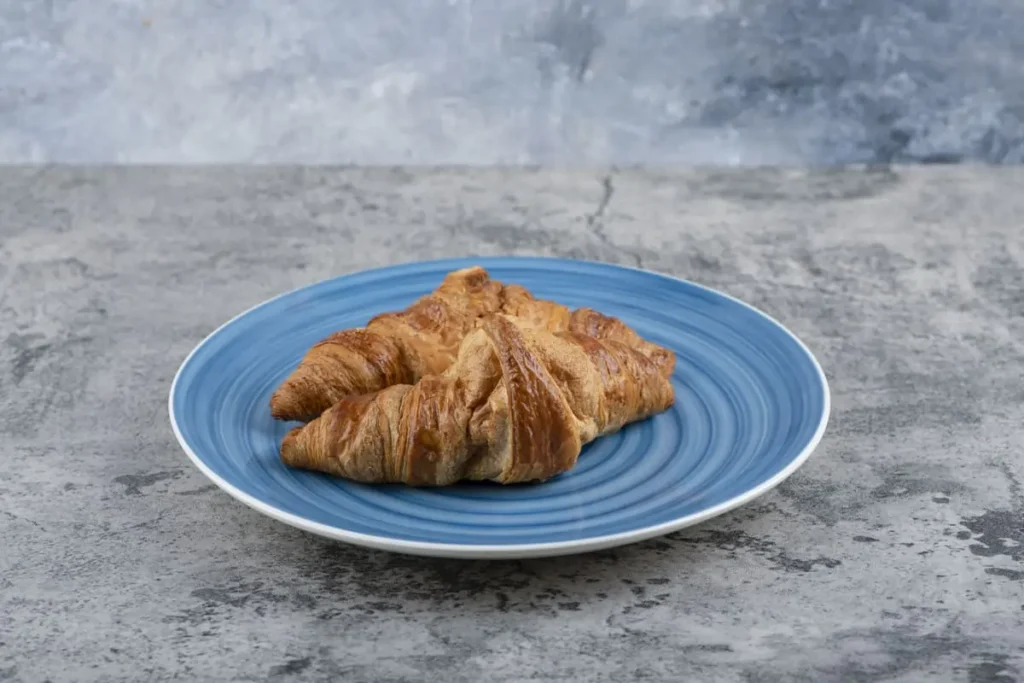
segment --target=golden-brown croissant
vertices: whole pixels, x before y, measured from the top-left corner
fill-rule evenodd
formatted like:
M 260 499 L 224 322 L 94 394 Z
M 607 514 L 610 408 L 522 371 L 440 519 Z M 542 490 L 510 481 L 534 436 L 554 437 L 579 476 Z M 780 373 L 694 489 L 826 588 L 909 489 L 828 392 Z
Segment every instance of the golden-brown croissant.
M 274 393 L 270 403 L 272 416 L 278 419 L 307 421 L 315 418 L 341 398 L 376 391 L 395 384 L 413 384 L 422 377 L 443 372 L 454 360 L 460 344 L 482 317 L 503 311 L 519 318 L 523 325 L 557 331 L 567 329 L 571 312 L 566 307 L 554 302 L 535 299 L 526 289 L 492 280 L 485 269 L 477 266 L 449 273 L 435 291 L 419 299 L 405 310 L 378 315 L 363 328 L 344 330 L 333 334 L 314 345 L 306 354 L 299 365 Z
M 500 314 L 488 317 L 461 344 L 456 361 L 444 373 L 425 377 L 414 385 L 397 384 L 377 392 L 341 400 L 315 420 L 288 433 L 281 444 L 281 458 L 286 465 L 320 471 L 366 483 L 402 483 L 419 486 L 443 486 L 462 480 L 490 480 L 506 484 L 548 479 L 573 467 L 583 444 L 668 408 L 675 399 L 670 379 L 674 358 L 672 352 L 664 349 L 654 358 L 623 342 L 597 338 L 570 331 L 554 333 L 524 325 L 518 319 Z

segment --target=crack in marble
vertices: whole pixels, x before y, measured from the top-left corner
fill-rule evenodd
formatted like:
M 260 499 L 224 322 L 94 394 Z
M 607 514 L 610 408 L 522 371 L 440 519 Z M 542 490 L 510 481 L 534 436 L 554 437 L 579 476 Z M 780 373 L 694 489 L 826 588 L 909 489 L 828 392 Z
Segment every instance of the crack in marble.
M 604 227 L 605 215 L 614 197 L 615 191 L 612 174 L 607 174 L 601 178 L 602 194 L 594 211 L 586 216 L 586 224 L 591 234 L 596 237 L 599 243 L 613 251 L 630 256 L 638 268 L 643 268 L 643 259 L 638 251 L 615 243 L 607 233 Z

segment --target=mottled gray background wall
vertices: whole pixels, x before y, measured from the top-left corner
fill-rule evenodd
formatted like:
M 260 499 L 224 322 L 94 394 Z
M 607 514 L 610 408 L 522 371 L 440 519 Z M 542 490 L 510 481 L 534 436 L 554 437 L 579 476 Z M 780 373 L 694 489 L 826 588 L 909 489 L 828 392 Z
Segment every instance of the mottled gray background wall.
M 111 162 L 547 163 L 820 164 L 890 161 L 1021 163 L 1024 149 L 1024 2 L 1008 0 L 548 0 L 0 0 L 0 161 Z

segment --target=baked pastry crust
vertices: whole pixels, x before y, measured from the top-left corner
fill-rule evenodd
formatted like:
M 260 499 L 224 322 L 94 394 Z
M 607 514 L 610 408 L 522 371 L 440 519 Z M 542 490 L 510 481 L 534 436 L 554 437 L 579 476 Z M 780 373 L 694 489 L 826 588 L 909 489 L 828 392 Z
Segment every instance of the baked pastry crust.
M 376 391 L 341 399 L 312 422 L 288 432 L 281 446 L 281 461 L 290 466 L 319 471 L 366 483 L 401 483 L 417 486 L 444 486 L 463 480 L 488 480 L 504 484 L 544 480 L 573 468 L 584 443 L 667 409 L 675 400 L 670 378 L 675 360 L 673 352 L 646 341 L 619 321 L 585 308 L 570 315 L 565 329 L 553 332 L 517 317 L 498 313 L 481 318 L 459 345 L 455 360 L 441 373 L 427 375 L 415 383 L 400 382 Z
M 503 284 L 491 278 L 485 269 L 475 266 L 449 273 L 436 290 L 418 300 L 405 310 L 377 315 L 365 327 L 336 332 L 314 345 L 305 355 L 297 367 L 274 392 L 270 402 L 271 414 L 275 419 L 307 421 L 315 418 L 342 398 L 377 391 L 396 384 L 413 384 L 423 377 L 443 373 L 454 361 L 460 344 L 485 316 L 501 312 L 516 316 L 524 326 L 542 328 L 554 332 L 567 329 L 570 319 L 570 310 L 559 303 L 535 299 L 523 286 Z

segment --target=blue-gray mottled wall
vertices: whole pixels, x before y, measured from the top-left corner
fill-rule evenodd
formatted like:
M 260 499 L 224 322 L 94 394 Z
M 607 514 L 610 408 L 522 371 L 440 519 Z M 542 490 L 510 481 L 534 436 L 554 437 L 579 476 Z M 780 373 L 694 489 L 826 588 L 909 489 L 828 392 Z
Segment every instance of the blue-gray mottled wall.
M 534 0 L 0 0 L 0 161 L 131 162 L 526 163 L 825 164 L 886 161 L 975 161 L 1019 164 L 1024 158 L 1024 3 L 1019 0 L 607 0 L 580 1 Z

